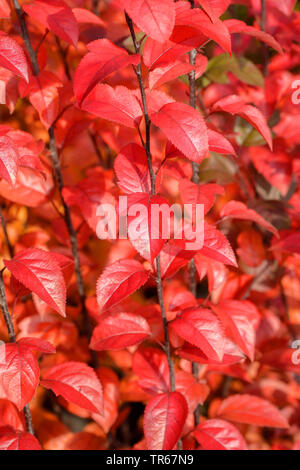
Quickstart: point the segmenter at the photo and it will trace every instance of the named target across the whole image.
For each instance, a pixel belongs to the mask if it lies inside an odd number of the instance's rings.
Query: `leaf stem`
[[[80,263],[77,236],[71,217],[70,210],[63,196],[64,183],[54,132],[54,124],[48,129],[49,140],[50,156],[54,170],[55,178],[57,182],[60,196],[64,209],[64,218],[70,238],[72,253],[74,259],[76,280],[78,289],[86,333],[90,339],[92,331],[85,303],[86,299],[83,280]],[[18,1],[19,0],[13,0],[13,4],[21,27],[22,35],[31,63],[34,75],[38,76],[40,71],[36,54],[32,46],[23,12]],[[98,361],[97,354],[91,351],[93,367],[98,368]]]

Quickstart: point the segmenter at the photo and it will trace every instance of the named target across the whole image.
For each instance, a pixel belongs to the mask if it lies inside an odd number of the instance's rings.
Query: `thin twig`
[[[7,230],[7,227],[6,220],[3,214],[1,206],[0,207],[0,220],[4,235],[5,240],[8,248],[11,259],[14,255],[14,252],[13,247],[10,242]]]
[[[266,32],[267,9],[266,0],[261,0],[261,27],[262,31]],[[268,74],[269,56],[269,52],[268,45],[264,43],[263,45],[264,61],[264,76],[266,77]]]
[[[53,166],[55,177],[57,182],[60,195],[64,209],[64,218],[67,228],[69,234],[74,261],[77,286],[79,294],[85,326],[85,331],[90,339],[92,332],[88,314],[85,303],[86,299],[83,280],[80,263],[77,237],[76,236],[76,232],[72,222],[70,210],[63,196],[64,183],[54,132],[54,127],[53,125],[48,129],[49,140],[50,156]],[[13,2],[19,21],[26,48],[31,61],[33,72],[35,76],[39,76],[39,66],[37,61],[37,57],[31,43],[23,11],[20,6],[18,0],[13,0]],[[92,351],[92,360],[94,368],[98,367],[98,363],[97,354]]]
[[[3,271],[0,271],[0,305],[2,313],[4,318],[8,333],[10,342],[15,343],[16,341],[16,337],[13,324],[8,308],[6,296],[5,287],[3,277]]]
[[[156,258],[156,264],[157,270],[156,278],[157,292],[163,323],[165,342],[165,349],[169,367],[170,387],[170,391],[175,391],[175,373],[174,366],[171,354],[170,339],[169,340],[168,321],[166,315],[166,311],[163,296],[163,292],[161,272],[161,265],[160,254]],[[135,69],[139,85],[141,96],[146,129],[146,136],[145,143],[143,140],[146,153],[151,183],[151,191],[152,195],[155,195],[155,174],[153,169],[150,145],[150,133],[151,121],[148,112],[145,88],[143,83],[140,63]],[[140,45],[137,41],[131,18],[125,13],[126,19],[131,35],[137,55],[140,51]]]
[[[65,51],[64,51],[60,40],[56,35],[55,40],[56,38],[56,43],[58,47],[59,52],[63,63],[65,75],[69,81],[72,79],[68,63]]]
[[[3,276],[3,269],[0,272],[0,308],[2,312],[8,332],[9,340],[12,343],[16,343],[16,336],[13,323],[12,318],[9,312],[8,307]],[[30,434],[34,435],[34,431],[32,419],[29,404],[27,404],[23,409],[26,425],[27,430]],[[8,238],[8,246],[11,246],[12,252],[13,257],[13,249]],[[1,222],[4,231],[3,222],[1,217]]]
[[[93,147],[98,158],[100,165],[104,168],[106,166],[101,152],[97,143],[96,137],[94,133],[92,131],[88,130],[88,134],[90,138],[93,145]]]
[[[100,12],[98,11],[99,9],[99,5],[98,7],[99,0],[93,0],[93,11],[95,15],[96,13],[96,15]]]
[[[22,35],[31,63],[33,70],[34,75],[38,75],[39,73],[39,66],[37,61],[36,54],[33,48],[29,35],[26,23],[24,10],[22,10],[18,0],[12,0],[19,22],[21,29]]]
[[[40,48],[47,36],[49,32],[49,31],[47,28],[46,30],[40,41],[36,47],[35,50],[35,54],[37,55]]]

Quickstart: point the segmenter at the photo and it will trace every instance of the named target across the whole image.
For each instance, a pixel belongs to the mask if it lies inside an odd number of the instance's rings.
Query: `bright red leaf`
[[[224,399],[217,411],[217,417],[240,423],[252,424],[258,426],[270,427],[287,428],[289,427],[287,420],[276,407],[266,400],[255,396],[244,394],[243,395],[237,394]]]
[[[29,77],[27,61],[25,54],[22,48],[16,41],[6,34],[1,31],[0,34],[0,65],[5,68],[24,79],[28,83]]]
[[[138,383],[140,387],[148,393],[154,394],[169,391],[169,371],[167,358],[164,352],[154,347],[140,347],[133,355],[132,369],[139,379]]]
[[[139,61],[139,55],[129,55],[126,50],[116,46],[113,43],[107,39],[99,39],[92,42],[87,45],[88,52],[84,57],[77,68],[74,78],[74,92],[78,103],[81,104],[82,102],[97,84],[101,82],[105,78],[115,71],[129,64],[137,65]]]
[[[221,212],[221,217],[225,218],[226,217],[234,218],[235,219],[250,220],[260,225],[272,233],[277,235],[277,230],[267,221],[255,211],[253,209],[249,209],[243,202],[231,200],[224,206]]]
[[[174,25],[175,15],[175,6],[173,0],[166,0],[163,2],[159,0],[118,0],[119,5],[124,8],[128,14],[141,30],[154,39],[160,42],[166,41],[170,37]]]
[[[24,5],[24,9],[28,15],[32,17],[60,38],[76,47],[78,40],[78,27],[76,19],[70,7],[62,0],[34,0],[34,2],[30,4]]]
[[[208,144],[207,129],[204,121],[200,113],[187,105],[183,103],[177,103],[173,102],[165,105],[156,113],[150,115],[151,120],[155,125],[161,129],[166,136],[187,158],[198,163],[200,163],[207,154],[208,150]]]
[[[101,309],[104,310],[120,302],[131,294],[133,293],[147,281],[149,275],[142,265],[137,261],[128,259],[130,260],[120,260],[107,267],[100,276],[97,282],[97,302]]]
[[[238,115],[249,122],[264,138],[272,151],[272,136],[270,130],[268,126],[265,118],[260,110],[251,105],[246,104],[239,96],[235,95],[230,95],[223,98],[215,103],[212,108],[213,111],[223,111],[229,113],[233,115]]]
[[[171,322],[171,326],[179,336],[183,338],[190,343],[198,347],[204,352],[206,356],[214,360],[222,360],[224,353],[224,340],[225,342],[224,333],[222,327],[216,316],[208,309],[198,307],[185,310],[177,315],[176,319]]]
[[[94,330],[90,347],[95,350],[99,351],[104,350],[120,350],[132,345],[139,343],[150,336],[151,332],[146,320],[140,316],[123,312],[125,313],[118,313],[112,316],[106,316],[102,319],[101,317],[97,326]]]
[[[180,436],[187,416],[188,410],[186,401],[183,395],[178,392],[171,392],[169,393],[159,394],[150,399],[145,410],[144,425],[144,430],[148,449],[155,450],[172,450],[176,444]]]
[[[7,425],[6,427],[0,427],[0,450],[21,450],[25,451],[30,450],[42,450],[40,444],[36,438],[32,435],[26,432],[17,431]]]
[[[84,363],[76,362],[66,362],[53,367],[46,372],[41,383],[44,387],[52,390],[57,396],[60,395],[66,400],[92,412],[97,412],[101,414],[103,409],[103,404],[102,387],[98,378],[93,369]]]
[[[234,300],[225,300],[216,305],[212,305],[212,309],[219,317],[224,327],[227,334],[252,361],[254,360],[255,338],[255,331],[253,323],[251,321],[251,313],[248,318],[249,308],[251,312],[253,306],[250,302]]]
[[[124,86],[119,86],[114,89],[108,85],[99,84],[93,90],[83,102],[82,105],[82,109],[105,119],[116,122],[125,126],[135,128],[141,120],[142,116],[142,112],[141,107],[134,93]]]
[[[229,423],[225,421],[217,419],[210,419],[212,420],[207,420],[197,426],[196,430],[194,431],[194,435],[197,440],[205,450],[247,450],[247,446],[243,437],[236,427]]]
[[[66,287],[63,275],[55,258],[51,253],[37,248],[29,248],[21,251],[10,260],[4,260],[5,265],[17,280],[38,296],[51,307],[63,316],[65,316],[66,292]]]
[[[43,341],[35,338],[24,338],[17,342],[5,345],[5,362],[0,364],[0,395],[6,398],[15,404],[20,411],[27,405],[33,397],[39,382],[39,367],[36,359],[31,350],[38,350],[44,353],[54,353],[55,349],[47,341]]]

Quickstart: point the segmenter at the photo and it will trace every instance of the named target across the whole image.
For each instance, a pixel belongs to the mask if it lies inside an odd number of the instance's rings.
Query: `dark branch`
[[[8,332],[9,340],[12,344],[16,342],[16,336],[12,319],[8,309],[8,307],[3,276],[3,269],[0,273],[0,308],[2,312]],[[34,432],[32,420],[29,404],[27,404],[23,410],[26,423],[27,431],[34,436]],[[7,237],[8,242],[8,246],[11,246],[12,255],[13,257],[13,249],[10,243]],[[3,228],[2,217],[1,219],[2,226]]]
[[[262,31],[266,32],[267,9],[266,0],[261,0],[261,27]],[[267,76],[268,74],[269,56],[269,52],[268,45],[264,43],[263,45],[264,61],[264,75]]]
[[[175,391],[175,376],[174,365],[172,360],[167,318],[163,296],[160,254],[156,258],[157,275],[156,276],[157,294],[160,306],[164,329],[165,345],[165,349],[168,361],[170,382],[170,390]],[[151,121],[148,114],[146,95],[141,72],[140,63],[135,69],[138,80],[142,101],[146,130],[146,140],[141,139],[146,151],[151,183],[151,189],[152,195],[155,195],[155,174],[153,169],[150,145],[150,131]],[[131,35],[135,50],[137,54],[140,52],[140,46],[136,39],[136,37],[131,18],[125,13],[126,19]]]
[[[64,219],[66,224],[70,239],[75,268],[76,279],[85,325],[85,329],[88,336],[90,339],[92,333],[87,310],[85,303],[86,298],[84,289],[84,285],[81,270],[79,256],[78,244],[76,234],[71,217],[70,210],[65,201],[63,195],[64,182],[54,133],[54,127],[53,125],[48,129],[49,139],[50,157],[52,162],[55,176],[57,182],[60,195],[64,209]],[[19,4],[18,0],[13,0],[13,2],[19,21],[23,37],[28,54],[30,58],[34,74],[35,75],[39,75],[39,68],[36,55],[32,46],[25,20],[24,13]],[[92,352],[93,367],[98,367],[98,362],[96,353]]]
[[[37,61],[36,54],[32,46],[32,44],[30,40],[28,31],[25,18],[25,14],[21,8],[20,4],[19,4],[18,0],[13,0],[13,4],[18,18],[21,29],[23,39],[25,43],[28,54],[31,62],[34,75],[38,75],[39,73],[39,66]]]
[[[0,220],[4,235],[5,240],[8,248],[11,259],[14,255],[14,252],[13,247],[10,242],[8,235],[6,221],[5,217],[3,215],[2,209],[0,205]]]

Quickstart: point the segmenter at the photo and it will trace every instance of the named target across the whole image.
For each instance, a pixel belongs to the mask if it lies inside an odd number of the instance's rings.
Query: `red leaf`
[[[204,215],[208,213],[213,206],[215,201],[216,195],[220,194],[223,195],[224,193],[224,189],[222,186],[215,184],[207,184],[199,185],[194,183],[187,179],[181,179],[179,182],[179,189],[181,196],[181,198],[184,204],[191,204],[194,206],[197,204],[204,204]]]
[[[15,404],[19,410],[22,410],[26,404],[30,402],[34,395],[39,382],[39,369],[37,361],[35,357],[28,346],[18,342],[5,345],[5,363],[0,363],[0,395],[3,396]]]
[[[21,251],[10,260],[4,260],[4,264],[17,280],[37,295],[52,308],[65,317],[66,291],[65,282],[61,271],[55,257],[49,252],[36,248],[29,248]]]
[[[8,0],[0,0],[0,18],[10,18],[11,11],[10,6]]]
[[[128,195],[127,201],[128,207],[128,211],[126,210],[128,214],[128,235],[131,242],[134,247],[139,253],[143,257],[152,263],[153,261],[160,252],[166,242],[169,235],[168,233],[164,233],[164,225],[158,220],[159,212],[156,218],[155,209],[166,207],[169,211],[169,202],[164,198],[160,196],[153,196],[148,194],[138,193],[137,194]],[[166,232],[168,232],[168,228],[166,225]],[[120,216],[126,214],[120,213]]]
[[[205,355],[203,351],[196,347],[186,342],[183,347],[178,352],[179,356],[193,362],[198,362],[201,364],[207,364],[211,366],[225,366],[235,364],[240,362],[245,359],[245,357],[238,347],[232,342],[229,338],[225,337],[224,348],[224,354],[222,360],[215,359],[215,360]]]
[[[37,439],[32,435],[28,433],[15,430],[9,426],[5,426],[0,428],[0,450],[41,450],[41,447]]]
[[[30,350],[36,351],[47,354],[54,354],[56,351],[55,347],[49,342],[39,338],[31,337],[24,337],[18,340],[18,344],[22,346],[22,348],[27,348]]]
[[[88,53],[83,58],[76,70],[74,78],[74,92],[79,106],[87,96],[98,83],[115,71],[129,64],[137,65],[139,61],[139,55],[129,55],[126,50],[116,46],[109,39],[98,39],[98,40],[91,42],[87,45]]]
[[[40,172],[43,173],[43,168],[39,156],[45,146],[41,140],[37,141],[28,133],[20,130],[10,129],[9,130],[6,135],[12,140],[16,148],[19,155],[18,161],[18,165],[24,167],[31,168]]]
[[[248,317],[248,310],[252,315],[252,309],[253,307],[251,303],[246,301],[230,300],[225,300],[216,305],[210,305],[213,310],[219,317],[228,335],[250,359],[252,362],[254,358],[255,344],[255,332],[253,324],[251,321],[251,316]]]
[[[77,362],[66,362],[50,368],[45,375],[41,383],[45,388],[50,389],[57,395],[61,395],[67,401],[87,410],[101,414],[103,409],[103,405],[102,386],[97,376],[92,368],[83,363]]]
[[[292,161],[289,154],[275,149],[272,153],[267,147],[251,147],[249,150],[251,159],[256,168],[272,186],[274,186],[280,191],[282,195],[286,195],[290,187],[291,183],[293,169],[292,168]]]
[[[191,9],[189,3],[179,2],[176,5],[176,26],[187,26],[191,28],[196,28],[201,33],[209,38],[213,40],[223,48],[226,52],[231,53],[231,39],[229,31],[226,26],[226,23],[221,21],[216,17],[213,24],[210,19],[204,11],[199,9]]]
[[[223,98],[218,101],[213,105],[212,110],[216,112],[221,111],[227,112],[233,115],[238,115],[249,122],[264,138],[272,150],[272,136],[270,130],[268,126],[265,118],[260,110],[251,105],[246,104],[239,96],[235,95],[230,95]]]
[[[198,111],[183,103],[174,102],[165,105],[156,113],[151,114],[150,117],[152,122],[163,131],[166,136],[186,157],[195,162],[200,163],[207,156],[208,148],[208,144],[207,129],[204,121],[201,115]]]
[[[99,224],[103,220],[102,216],[98,215],[97,211],[100,204],[105,204],[107,203],[114,207],[115,203],[115,199],[113,195],[105,190],[105,184],[104,175],[100,167],[93,168],[93,172],[83,179],[75,186],[65,186],[63,190],[63,196],[69,206],[77,206],[80,210],[83,217],[91,228],[93,230],[97,233],[98,222]]]
[[[187,372],[180,369],[176,374],[176,390],[180,392],[186,398],[188,406],[190,412],[193,412],[198,405],[204,403],[209,394],[209,388],[205,381],[200,381],[196,380],[192,373]]]
[[[59,112],[59,99],[58,88],[62,86],[62,84],[59,80],[53,73],[44,70],[37,76],[32,76],[27,87],[22,87],[22,96],[29,94],[29,99],[33,107],[38,111],[40,119],[44,126],[48,129],[56,119]]]
[[[21,46],[13,39],[9,36],[2,32],[0,32],[0,65],[5,68],[24,79],[27,83],[29,79],[28,72],[28,67],[26,57],[24,52]]]
[[[300,231],[296,231],[296,232],[290,234],[280,240],[279,242],[272,245],[271,250],[280,250],[293,253],[297,253],[300,254]]]
[[[169,81],[173,80],[179,76],[187,74],[196,68],[192,65],[180,61],[176,61],[154,69],[154,70],[149,72],[149,85],[150,89],[156,88],[160,86]]]
[[[213,360],[222,360],[224,353],[224,345],[225,339],[222,326],[216,316],[208,309],[195,307],[187,309],[180,313],[170,324],[177,334],[185,340],[201,349],[205,354],[205,355]]]
[[[276,349],[272,349],[263,353],[261,360],[262,364],[267,364],[275,368],[285,371],[293,372],[296,374],[300,374],[299,350],[300,349],[296,349],[288,347],[283,347]],[[297,339],[296,342],[297,345]]]
[[[82,103],[82,109],[105,119],[116,122],[128,127],[135,128],[141,120],[142,116],[142,112],[140,104],[133,91],[123,86],[119,86],[114,89],[108,85],[98,84]]]
[[[84,8],[72,8],[72,11],[76,19],[79,24],[84,24],[99,25],[101,26],[105,24],[97,15],[88,10]]]
[[[196,430],[194,431],[194,435],[197,440],[205,450],[247,450],[247,446],[243,437],[238,430],[238,429],[231,424],[225,421],[217,419],[211,419],[205,421],[197,426]]]
[[[106,316],[101,318],[97,326],[94,330],[90,345],[91,349],[98,351],[105,350],[120,350],[132,345],[139,343],[150,336],[151,332],[147,321],[141,316],[124,312],[111,316]]]
[[[8,200],[30,207],[36,207],[46,202],[53,189],[53,181],[48,172],[46,181],[43,177],[30,169],[20,167],[18,171],[16,183],[13,187],[5,180],[0,181],[0,194]]]
[[[231,265],[237,267],[236,259],[233,251],[228,241],[221,231],[214,229],[216,228],[205,223],[204,238],[204,243],[203,248],[198,252],[205,256],[211,258],[215,261],[218,261],[222,263]]]
[[[97,370],[97,374],[99,378],[103,388],[104,408],[102,414],[96,413],[92,413],[92,419],[103,429],[105,433],[108,433],[112,426],[118,418],[120,397],[120,385],[117,374],[110,368],[106,367],[101,367]]]
[[[264,42],[271,47],[281,54],[283,53],[282,49],[279,43],[269,34],[253,27],[247,25],[242,21],[234,19],[224,20],[225,27],[226,26],[231,34],[236,33],[242,33],[247,34],[254,37],[263,42]]]
[[[0,176],[13,185],[15,184],[17,175],[18,167],[18,163],[19,155],[18,150],[13,141],[9,136],[5,135],[0,135]]]
[[[215,22],[217,18],[221,16],[227,9],[229,5],[231,2],[231,0],[196,0],[197,3],[201,5],[204,10],[209,16],[213,22]]]
[[[79,32],[78,31],[78,27],[76,19],[70,7],[62,0],[34,0],[34,2],[23,7],[27,14],[39,22],[45,27],[62,39],[72,45],[77,46]]]
[[[281,3],[276,0],[269,0],[268,2],[272,8],[276,8],[277,9],[281,12],[287,16],[290,16],[292,13],[294,9],[296,2],[296,0],[286,0],[286,1]]]
[[[175,391],[169,393],[159,394],[151,398],[146,406],[144,420],[144,430],[148,450],[172,450],[179,439],[188,414],[188,409],[186,401],[184,397],[181,393]]]
[[[132,143],[123,148],[116,158],[114,164],[114,168],[118,181],[118,186],[126,193],[151,193],[151,186],[150,175],[147,162],[147,158],[145,150],[139,145]]]
[[[185,250],[185,242],[182,240],[171,240],[167,243],[166,243],[160,253],[161,268],[161,272],[162,278],[167,278],[173,276],[178,270],[184,266],[193,258],[194,254],[193,250]]]
[[[233,147],[229,141],[221,134],[220,133],[208,128],[207,130],[209,150],[217,153],[224,154],[229,154],[236,155],[236,153]]]
[[[228,217],[236,219],[250,220],[262,226],[274,234],[278,233],[276,228],[274,227],[255,211],[253,209],[249,209],[245,204],[239,201],[231,200],[224,206],[221,212],[221,217]]]
[[[132,370],[139,378],[138,385],[149,394],[156,394],[162,392],[168,392],[169,388],[169,370],[167,358],[165,353],[158,349],[153,347],[141,347],[133,354],[132,366]]]
[[[138,261],[132,260],[119,260],[106,268],[97,281],[97,300],[98,304],[102,310],[107,309],[120,302],[133,293],[147,281],[149,275],[142,265]]]
[[[4,399],[0,399],[0,427],[7,426],[5,425],[10,426],[14,429],[16,430],[23,431],[24,430],[24,426],[22,417],[22,413],[19,412],[14,404],[8,400]]]
[[[263,238],[261,233],[254,229],[248,229],[241,232],[238,237],[237,240],[239,247],[237,251],[242,261],[247,265],[253,267],[259,267],[264,260],[266,256],[266,250],[263,243]]]
[[[201,41],[198,40],[190,41],[187,45],[185,36],[180,39],[176,37],[177,43],[171,41],[167,41],[163,44],[148,37],[143,48],[143,61],[150,71],[154,70],[157,66],[162,68],[167,66],[171,63],[176,62],[181,56],[195,47],[198,46]],[[203,42],[205,42],[205,36],[203,36]]]
[[[175,13],[174,0],[164,0],[163,2],[160,0],[118,0],[120,5],[125,9],[136,25],[148,35],[159,42],[165,42],[170,36],[174,27]]]
[[[225,399],[221,404],[217,411],[217,416],[221,418],[236,422],[257,425],[255,426],[271,427],[288,428],[289,425],[286,419],[275,406],[266,400],[252,395],[243,394],[243,395],[236,394]]]
[[[197,271],[199,275],[200,280],[203,280],[206,274],[208,278],[208,282],[209,292],[210,292],[216,289],[222,285],[226,279],[227,275],[227,270],[223,263],[219,262],[220,261],[215,261],[199,253],[195,255],[194,259],[196,266]]]

